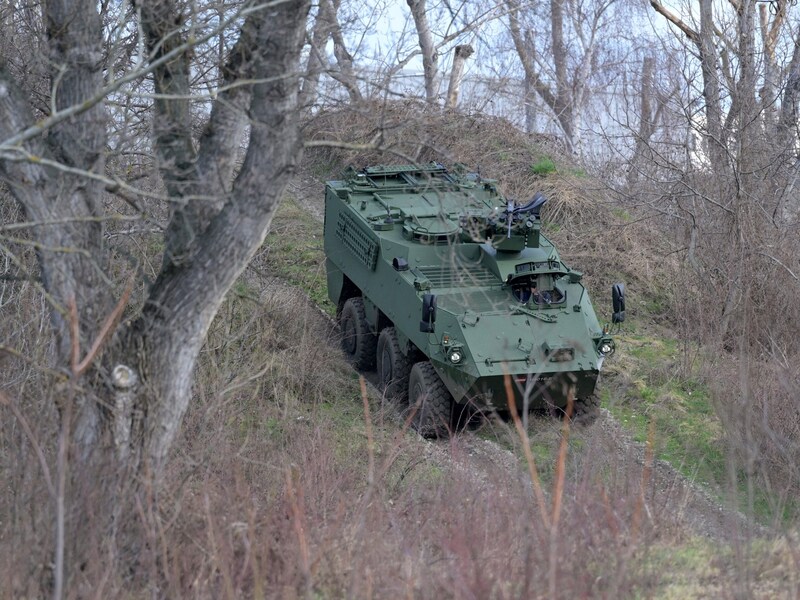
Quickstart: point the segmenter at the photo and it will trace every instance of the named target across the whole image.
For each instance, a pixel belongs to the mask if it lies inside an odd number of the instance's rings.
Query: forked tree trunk
[[[137,315],[119,330],[80,380],[81,395],[75,411],[74,438],[83,456],[125,462],[127,467],[160,474],[191,397],[193,373],[207,331],[224,297],[266,235],[278,200],[296,167],[301,148],[297,118],[298,65],[305,32],[309,0],[295,0],[263,5],[248,14],[226,65],[220,65],[226,85],[212,109],[209,124],[197,143],[192,138],[190,73],[192,53],[178,5],[168,0],[153,0],[139,6],[156,92],[153,144],[168,195],[174,205],[166,236],[163,266]],[[79,357],[85,356],[115,305],[114,282],[108,278],[108,253],[103,240],[102,203],[107,114],[97,97],[103,98],[102,26],[97,3],[90,0],[48,2],[43,8],[51,49],[53,93],[58,111],[68,111],[70,117],[53,123],[46,138],[30,128],[37,123],[26,96],[8,71],[0,70],[0,135],[0,146],[0,175],[23,208],[28,219],[40,224],[34,229],[44,287],[53,303],[52,319],[58,342],[57,367],[67,372],[74,367],[74,345],[67,309],[74,297],[80,330]],[[245,159],[234,180],[233,173],[244,130],[249,121],[250,133]],[[110,448],[103,441],[117,437]]]

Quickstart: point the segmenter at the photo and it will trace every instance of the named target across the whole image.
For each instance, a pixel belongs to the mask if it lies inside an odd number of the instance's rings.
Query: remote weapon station
[[[374,166],[358,171],[349,168],[340,179],[326,184],[324,240],[329,298],[337,305],[343,349],[358,370],[377,370],[381,388],[413,411],[412,424],[424,437],[447,435],[457,406],[471,406],[481,410],[509,411],[512,402],[518,411],[573,408],[576,416],[591,416],[596,408],[595,386],[604,358],[614,352],[614,341],[599,323],[579,273],[563,264],[555,247],[541,232],[540,210],[546,199],[540,194],[521,204],[499,194],[496,181],[433,163],[426,166]],[[623,287],[614,288],[614,322],[624,319]]]

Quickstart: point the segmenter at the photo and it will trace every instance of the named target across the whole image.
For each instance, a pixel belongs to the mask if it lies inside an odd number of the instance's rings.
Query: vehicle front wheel
[[[375,368],[376,337],[370,330],[366,315],[363,299],[359,297],[354,297],[347,300],[342,309],[340,317],[340,325],[342,337],[342,347],[350,362],[359,370],[368,371]]]
[[[600,398],[594,393],[587,397],[579,399],[576,402],[574,420],[576,424],[588,426],[594,423],[597,419],[600,413]]]
[[[380,387],[388,399],[407,398],[409,382],[409,374],[411,370],[411,364],[408,358],[402,353],[395,328],[388,327],[382,330],[378,338],[376,358]]]
[[[411,369],[409,377],[409,410],[413,412],[412,427],[422,436],[428,438],[444,437],[448,435],[452,415],[453,399],[450,393],[430,362],[416,362]]]

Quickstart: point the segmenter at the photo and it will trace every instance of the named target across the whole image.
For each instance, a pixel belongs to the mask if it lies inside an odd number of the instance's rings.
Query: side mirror
[[[436,312],[436,296],[433,294],[423,294],[422,315],[422,319],[420,323],[420,332],[430,333],[434,332],[435,328]]]
[[[612,286],[612,306],[613,310],[612,319],[612,323],[622,323],[625,319],[625,287],[623,283],[617,283]]]

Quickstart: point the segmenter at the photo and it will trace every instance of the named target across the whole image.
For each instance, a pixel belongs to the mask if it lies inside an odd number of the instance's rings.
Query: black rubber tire
[[[359,296],[347,300],[344,304],[340,317],[340,326],[342,337],[341,345],[348,359],[358,370],[367,371],[375,369],[376,343],[376,337],[370,330],[366,317],[363,299]]]
[[[574,423],[584,426],[588,426],[594,423],[598,418],[600,411],[600,399],[595,393],[585,398],[578,399],[575,406],[575,414],[573,418]]]
[[[449,434],[453,405],[453,398],[429,361],[415,363],[410,371],[408,396],[409,402],[409,410],[413,411],[412,426],[421,436],[428,438],[445,437]]]
[[[404,399],[408,396],[409,376],[411,369],[411,362],[401,351],[395,327],[387,327],[382,330],[377,341],[376,363],[380,388],[388,399]]]

